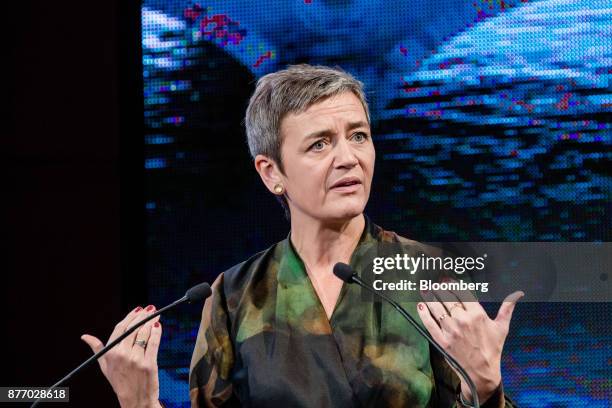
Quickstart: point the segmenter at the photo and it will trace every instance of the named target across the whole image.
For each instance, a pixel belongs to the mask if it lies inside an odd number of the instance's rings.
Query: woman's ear
[[[259,154],[255,158],[254,163],[256,170],[259,174],[263,182],[266,186],[268,190],[274,194],[278,194],[275,190],[279,184],[282,186],[283,180],[281,173],[275,161],[264,155]]]

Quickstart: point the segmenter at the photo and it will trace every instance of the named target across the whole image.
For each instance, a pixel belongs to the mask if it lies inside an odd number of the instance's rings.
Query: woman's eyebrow
[[[308,140],[316,138],[331,136],[335,135],[335,131],[331,129],[326,129],[313,132],[304,137],[304,140]],[[347,130],[351,130],[356,128],[365,127],[369,127],[368,123],[364,121],[358,121],[354,122],[349,122],[346,127]]]
[[[351,122],[347,124],[347,130],[351,130],[356,128],[365,127],[369,127],[369,124],[366,122],[362,121],[358,121],[356,122]]]

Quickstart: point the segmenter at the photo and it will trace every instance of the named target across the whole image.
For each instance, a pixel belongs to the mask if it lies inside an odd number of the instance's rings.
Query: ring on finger
[[[147,345],[147,341],[143,340],[137,340],[133,343],[136,345],[137,345],[141,346],[144,349],[146,349]]]
[[[448,314],[444,313],[438,317],[438,320],[441,324],[442,320],[443,320],[448,316],[449,316]]]

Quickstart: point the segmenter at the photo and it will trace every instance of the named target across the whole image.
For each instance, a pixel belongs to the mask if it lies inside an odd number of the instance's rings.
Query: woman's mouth
[[[332,185],[331,190],[339,192],[353,192],[357,190],[361,185],[361,181],[357,178],[352,177],[350,178],[346,178],[342,179]]]

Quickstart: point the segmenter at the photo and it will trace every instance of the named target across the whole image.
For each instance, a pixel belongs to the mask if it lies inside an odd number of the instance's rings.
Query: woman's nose
[[[335,149],[336,151],[335,163],[336,167],[347,167],[351,168],[358,164],[357,158],[350,144],[351,143],[344,138],[338,142]]]

